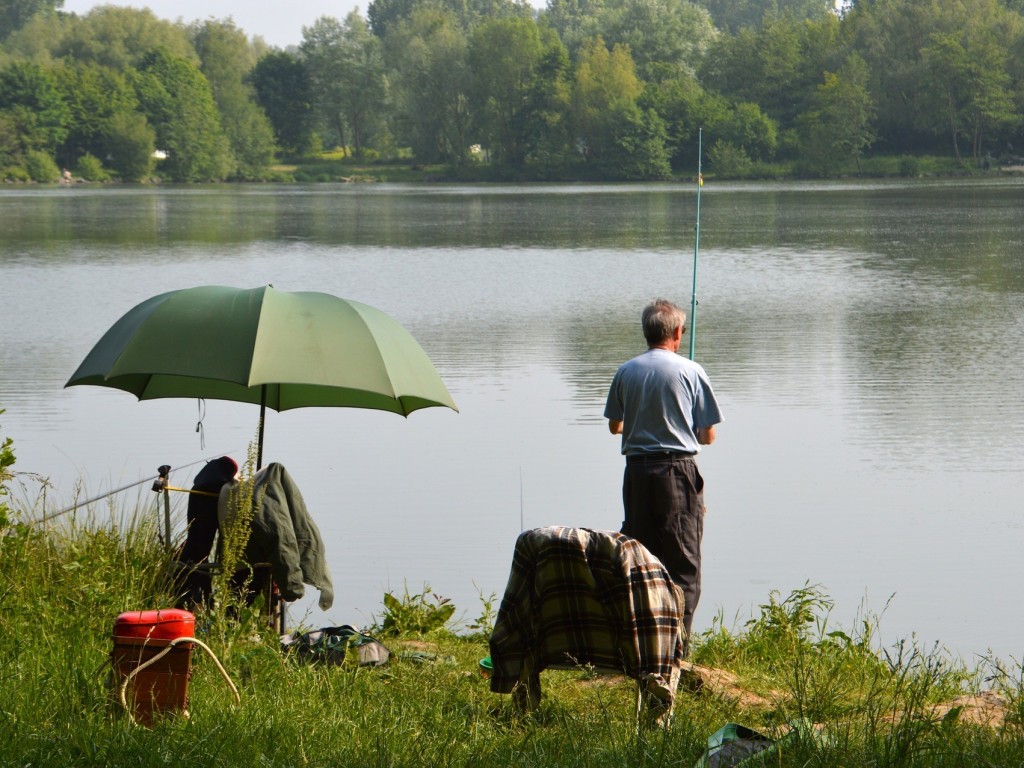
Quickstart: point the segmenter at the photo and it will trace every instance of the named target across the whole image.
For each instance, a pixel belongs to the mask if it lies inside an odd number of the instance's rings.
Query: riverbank
[[[421,164],[404,161],[361,161],[333,152],[295,162],[276,165],[272,168],[273,180],[307,182],[346,182],[355,183],[378,182],[494,182],[527,181],[598,182],[603,180],[580,174],[587,169],[546,170],[543,178],[534,178],[485,164],[470,164],[458,169],[440,164]],[[702,174],[705,180],[789,180],[831,178],[941,178],[967,176],[1024,175],[1024,165],[991,165],[986,168],[973,167],[970,162],[942,156],[878,155],[835,165],[827,174],[798,162],[776,162],[754,163],[733,169],[718,169],[705,166]],[[695,170],[673,175],[672,181],[695,181]]]
[[[770,594],[758,616],[737,632],[718,625],[697,639],[669,728],[635,729],[634,685],[622,676],[601,677],[586,669],[544,672],[542,706],[529,716],[518,713],[508,697],[491,693],[478,663],[486,653],[494,606],[482,604],[479,618],[469,624],[437,626],[444,600],[394,594],[368,631],[391,649],[391,661],[382,667],[308,665],[282,653],[278,638],[256,611],[243,611],[229,621],[227,604],[197,616],[196,636],[209,646],[240,691],[236,705],[213,663],[200,653],[194,656],[188,717],[167,717],[149,728],[132,725],[111,692],[109,659],[113,621],[123,611],[168,606],[166,557],[148,513],[102,522],[80,520],[55,531],[19,524],[15,513],[3,522],[0,574],[4,588],[0,627],[0,667],[4,677],[0,761],[3,765],[162,766],[169,764],[259,766],[692,766],[703,755],[710,734],[735,721],[778,740],[772,765],[976,766],[1016,764],[1024,750],[1022,669],[993,660],[972,671],[939,648],[921,648],[911,641],[876,649],[870,624],[851,629],[829,624],[830,599],[811,585],[786,596]],[[783,738],[799,722],[814,725]]]
[[[585,166],[562,168],[504,168],[483,163],[470,163],[458,168],[439,163],[431,164],[418,163],[403,159],[389,160],[359,160],[336,150],[296,160],[280,162],[267,168],[262,177],[249,183],[484,183],[558,182],[565,183],[604,183],[612,180],[596,176]],[[1017,164],[992,165],[977,168],[968,161],[942,156],[879,155],[835,164],[826,171],[797,161],[748,163],[732,168],[703,167],[702,177],[707,181],[780,181],[856,179],[983,177],[1024,175],[1024,166]],[[115,181],[106,172],[94,178],[87,170],[54,178],[53,182],[63,185],[103,184]],[[677,172],[662,181],[694,182],[697,175],[695,169]],[[9,174],[1,180],[6,184],[35,184],[27,174]],[[151,183],[162,182],[157,168]]]

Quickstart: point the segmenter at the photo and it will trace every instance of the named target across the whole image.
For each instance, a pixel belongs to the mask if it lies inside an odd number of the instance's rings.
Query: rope
[[[187,642],[194,643],[203,649],[211,658],[232,692],[236,704],[240,704],[240,695],[237,688],[222,665],[213,652],[205,643],[193,637],[179,637],[170,641],[166,647],[152,658],[132,670],[126,676],[120,687],[120,700],[133,724],[137,723],[127,702],[126,693],[128,685],[135,676],[143,670],[154,664],[170,652],[176,645]]]

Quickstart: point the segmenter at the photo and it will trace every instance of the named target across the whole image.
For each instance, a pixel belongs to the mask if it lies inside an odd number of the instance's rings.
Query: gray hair
[[[686,315],[680,307],[665,299],[655,299],[644,308],[642,316],[642,324],[644,336],[649,345],[659,344],[671,338],[674,334],[676,329],[681,327],[685,332]]]

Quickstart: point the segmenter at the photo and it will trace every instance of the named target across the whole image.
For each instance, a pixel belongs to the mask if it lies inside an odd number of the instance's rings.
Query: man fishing
[[[686,637],[683,651],[688,654],[692,619],[701,592],[701,545],[704,518],[703,479],[694,460],[702,445],[710,445],[715,439],[715,427],[723,418],[704,367],[678,354],[686,319],[685,313],[675,304],[658,298],[643,309],[642,328],[649,350],[621,365],[612,380],[604,412],[611,434],[622,435],[621,451],[626,457],[623,490],[624,521],[620,532],[638,540],[663,563],[673,580],[681,587],[685,600],[683,621]]]

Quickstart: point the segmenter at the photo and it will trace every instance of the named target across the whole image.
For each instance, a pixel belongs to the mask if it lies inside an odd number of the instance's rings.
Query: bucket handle
[[[170,641],[166,647],[153,657],[130,671],[122,682],[120,688],[120,702],[128,714],[133,724],[137,724],[135,719],[127,702],[126,694],[127,688],[133,678],[143,670],[154,664],[170,652],[176,645],[187,642],[196,644],[204,650],[211,658],[230,689],[236,704],[240,704],[240,695],[237,688],[222,665],[213,652],[205,643],[193,637],[179,637]]]

